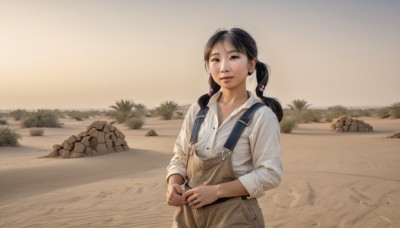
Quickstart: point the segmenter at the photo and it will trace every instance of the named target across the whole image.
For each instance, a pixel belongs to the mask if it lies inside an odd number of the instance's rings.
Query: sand
[[[124,125],[116,125],[125,135],[131,150],[94,157],[71,159],[37,158],[50,153],[52,144],[60,143],[69,136],[81,132],[94,120],[108,120],[100,116],[80,121],[69,119],[60,119],[64,123],[63,128],[55,129],[45,128],[45,135],[41,137],[30,137],[27,129],[19,129],[18,122],[8,119],[11,128],[16,129],[22,136],[21,147],[0,147],[0,227],[170,227],[175,208],[168,206],[165,202],[165,169],[172,155],[173,144],[180,129],[182,118],[168,121],[151,118],[146,118],[146,123],[141,130],[128,130]],[[400,120],[365,118],[360,118],[374,126],[375,131],[371,133],[355,133],[339,134],[329,131],[329,123],[302,124],[291,134],[282,134],[282,161],[285,168],[281,186],[266,192],[266,196],[259,200],[267,227],[400,227],[400,139],[385,138],[400,129]],[[160,136],[150,138],[143,135],[150,129],[155,129]]]

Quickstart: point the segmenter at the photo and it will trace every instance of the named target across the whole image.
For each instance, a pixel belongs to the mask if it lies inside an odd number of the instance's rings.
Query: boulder
[[[145,136],[158,136],[158,135],[155,130],[152,129],[148,132],[147,132]]]
[[[81,144],[83,143],[77,142],[74,144],[74,148],[73,152],[76,153],[83,153],[85,149],[85,145]]]

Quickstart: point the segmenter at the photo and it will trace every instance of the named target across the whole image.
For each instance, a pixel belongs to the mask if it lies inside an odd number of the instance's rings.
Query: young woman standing
[[[217,31],[208,41],[204,53],[205,64],[210,74],[209,83],[211,88],[209,93],[200,97],[197,103],[191,106],[186,116],[180,133],[177,139],[174,149],[175,154],[168,167],[166,200],[169,205],[178,207],[174,216],[173,227],[264,227],[264,219],[256,198],[263,197],[265,191],[278,186],[281,180],[282,168],[280,156],[279,122],[282,118],[282,107],[275,99],[264,97],[263,93],[268,81],[269,74],[266,65],[257,59],[258,52],[255,40],[244,30],[236,28],[228,30]],[[257,98],[246,89],[246,77],[251,76],[255,70],[258,84],[255,91]]]

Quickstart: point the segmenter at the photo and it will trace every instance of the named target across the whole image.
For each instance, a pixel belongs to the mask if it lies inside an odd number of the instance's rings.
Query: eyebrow
[[[235,53],[236,52],[241,53],[239,51],[235,49],[236,50],[231,50],[226,53]],[[210,57],[216,55],[217,55],[221,54],[217,52],[215,53],[210,54]]]

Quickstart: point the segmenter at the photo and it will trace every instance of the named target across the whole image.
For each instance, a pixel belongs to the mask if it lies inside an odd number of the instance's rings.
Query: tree
[[[157,114],[163,117],[165,121],[166,120],[170,120],[172,117],[174,112],[178,109],[178,105],[176,102],[172,101],[165,101],[160,104],[160,105],[157,109]]]
[[[307,104],[307,101],[303,99],[302,100],[298,99],[294,99],[296,100],[292,100],[292,104],[288,104],[289,108],[294,111],[301,112],[301,111],[307,109],[310,105],[311,107],[311,104]]]
[[[134,104],[134,115],[132,116],[137,117],[142,117],[146,116],[147,112],[146,106],[142,104]]]
[[[135,107],[135,103],[131,100],[125,100],[121,99],[120,101],[117,101],[115,105],[110,106],[110,108],[114,109],[116,112],[115,117],[117,121],[117,122],[121,123],[126,121],[129,118],[133,108]]]

